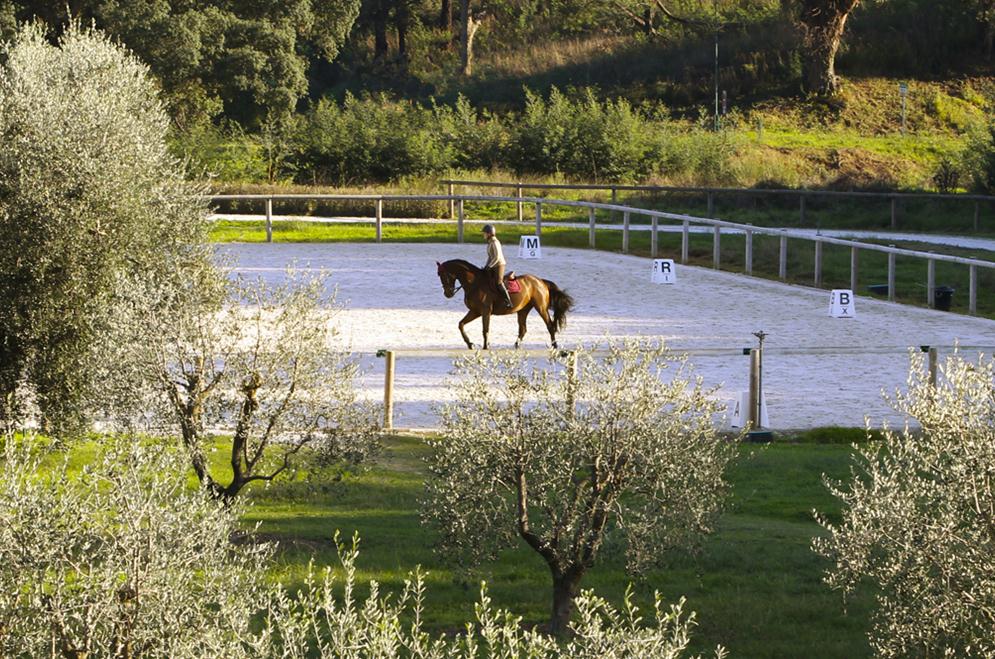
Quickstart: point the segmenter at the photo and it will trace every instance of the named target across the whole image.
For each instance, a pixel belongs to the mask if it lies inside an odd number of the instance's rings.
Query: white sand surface
[[[881,395],[904,387],[908,369],[908,346],[939,345],[942,355],[955,344],[995,349],[995,321],[896,304],[857,295],[854,319],[835,319],[828,316],[829,292],[690,266],[678,266],[676,285],[651,284],[649,259],[587,250],[543,247],[541,260],[518,259],[516,245],[504,246],[510,269],[552,280],[572,295],[577,303],[559,340],[562,348],[596,343],[606,337],[661,337],[674,349],[727,348],[728,354],[691,356],[706,384],[719,387],[715,395],[730,405],[748,385],[749,358],[735,353],[758,344],[753,331],[767,332],[763,380],[772,429],[796,429],[833,425],[862,426],[866,415],[873,425],[903,423]],[[480,264],[485,258],[482,244],[288,244],[225,244],[217,249],[234,257],[238,271],[272,280],[283,278],[287,265],[327,270],[345,309],[336,319],[342,341],[361,354],[367,371],[361,383],[365,397],[382,399],[384,365],[375,355],[377,350],[459,349],[464,347],[456,325],[466,311],[461,294],[446,300],[436,273],[436,262],[461,257]],[[433,405],[446,399],[444,380],[452,362],[444,357],[398,357],[395,391],[395,426],[405,428],[432,428],[438,424]],[[490,339],[493,348],[512,347],[518,330],[515,316],[492,318]],[[526,348],[546,348],[549,338],[538,314],[530,315]],[[473,341],[480,342],[481,327],[479,319],[466,328]]]

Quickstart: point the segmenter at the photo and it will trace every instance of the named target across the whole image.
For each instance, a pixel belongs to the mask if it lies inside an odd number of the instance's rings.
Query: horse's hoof
[[[557,349],[558,347],[558,343],[555,341],[553,341],[552,344],[552,348]]]
[[[520,341],[516,341],[514,345],[515,350],[516,349],[518,349],[521,347],[521,343]]]

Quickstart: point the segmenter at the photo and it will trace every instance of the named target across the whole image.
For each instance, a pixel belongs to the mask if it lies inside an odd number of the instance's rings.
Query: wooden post
[[[928,308],[934,308],[935,304],[935,259],[927,259],[927,291],[928,301],[927,299]]]
[[[928,355],[929,383],[931,387],[935,388],[937,383],[938,361],[938,349],[932,345],[928,350]]]
[[[687,263],[689,259],[689,221],[684,219],[682,230],[682,244],[681,255],[682,263]]]
[[[375,216],[376,238],[376,242],[379,243],[382,241],[382,221],[383,215],[382,211],[383,207],[383,199],[377,199],[375,203]]]
[[[747,417],[749,430],[754,430],[760,427],[761,418],[758,412],[761,403],[760,380],[760,373],[761,349],[753,347],[750,351],[750,368],[749,385]]]
[[[820,239],[815,239],[815,252],[814,275],[814,286],[818,288],[822,286],[822,274],[823,252],[823,241]]]
[[[389,431],[393,429],[393,397],[394,383],[395,355],[393,351],[386,351],[385,356],[385,375],[384,398],[384,429]]]
[[[658,254],[658,217],[654,215],[655,216],[651,216],[651,258],[656,258]]]
[[[517,192],[518,201],[517,202],[517,219],[520,223],[524,221],[523,210],[524,203],[522,202],[523,192],[522,184],[518,183],[516,192]]]
[[[713,269],[720,269],[721,241],[721,230],[720,226],[716,225],[713,230]]]
[[[745,265],[745,274],[752,274],[753,270],[753,233],[752,229],[747,229],[745,235],[745,253],[744,257]]]
[[[537,236],[541,236],[542,220],[542,206],[541,202],[536,202],[535,213],[535,232]]]
[[[457,243],[464,243],[464,223],[465,219],[464,200],[460,198],[457,204]]]
[[[858,283],[858,248],[854,245],[851,249],[850,283],[851,291],[856,292]]]
[[[977,266],[973,265],[969,265],[969,315],[977,315]]]
[[[894,302],[896,299],[896,293],[895,289],[896,283],[896,255],[893,253],[888,253],[888,273],[887,277],[888,295],[888,300]],[[890,247],[894,247],[894,245],[890,245]]]
[[[265,208],[266,218],[265,222],[266,240],[269,244],[273,242],[272,229],[272,213],[273,199],[270,197],[265,200]]]
[[[806,218],[806,199],[804,195],[800,195],[800,202],[799,206],[800,214],[800,225],[804,226]]]
[[[448,203],[449,213],[449,220],[455,219],[455,200],[453,199],[454,191],[454,184],[450,183],[448,185],[448,193],[449,199]]]
[[[611,191],[611,201],[612,205],[617,205],[617,200],[618,194],[617,196],[618,189],[612,186]],[[613,222],[617,216],[617,211],[612,210],[610,214],[610,217]]]
[[[714,194],[710,190],[707,194],[707,212],[706,214],[709,218],[713,217],[714,211]]]
[[[894,197],[891,198],[891,229],[897,229],[898,224],[897,213],[897,199]]]
[[[786,233],[783,233],[780,237],[779,262],[779,278],[782,280],[786,280],[787,276],[787,253],[788,241]]]
[[[630,225],[630,212],[626,210],[623,214],[623,231],[622,252],[626,255],[629,251]]]
[[[589,210],[589,247],[595,248],[596,244],[596,229],[595,225],[596,219],[596,213],[595,208],[591,207]]]

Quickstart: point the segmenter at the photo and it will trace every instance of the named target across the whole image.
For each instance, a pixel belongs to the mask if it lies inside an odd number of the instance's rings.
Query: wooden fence
[[[764,355],[827,355],[838,356],[844,354],[906,354],[910,348],[895,347],[838,346],[815,348],[709,348],[675,349],[674,354],[718,356],[749,356],[749,375],[748,404],[744,417],[744,428],[756,430],[762,427],[759,421],[761,417],[760,403],[763,386],[762,364]],[[395,378],[398,358],[419,358],[455,359],[467,354],[467,350],[437,349],[419,349],[399,350],[381,349],[376,355],[384,359],[384,387],[383,428],[389,431],[394,429]],[[929,382],[935,386],[937,381],[939,352],[970,351],[992,352],[995,346],[938,346],[920,345],[919,350],[927,355]],[[548,358],[552,356],[563,360],[569,381],[575,381],[577,374],[576,350],[514,350],[515,353],[537,358]],[[605,350],[587,350],[588,355],[604,356],[610,353]]]
[[[460,188],[471,188],[514,189],[516,196],[523,197],[526,190],[547,191],[565,190],[610,192],[612,204],[618,203],[618,192],[674,193],[699,195],[705,198],[708,217],[713,217],[716,197],[732,195],[758,197],[794,197],[798,198],[799,220],[803,225],[806,221],[807,205],[805,200],[816,198],[854,199],[877,199],[887,201],[890,209],[890,228],[899,229],[900,209],[905,201],[915,200],[944,201],[960,204],[973,202],[973,228],[975,232],[981,231],[981,205],[995,206],[995,196],[964,194],[881,192],[855,192],[820,190],[794,189],[731,188],[711,187],[633,185],[615,184],[556,184],[509,182],[497,182],[447,179],[439,182],[446,187],[448,197],[456,197],[464,192]],[[523,203],[518,203],[517,208],[519,222],[523,220]],[[450,218],[454,218],[454,209],[450,205]]]
[[[353,220],[374,223],[377,243],[382,240],[384,204],[390,202],[445,201],[451,205],[455,218],[443,221],[455,223],[457,242],[463,242],[465,225],[468,221],[465,206],[467,202],[503,203],[534,206],[534,229],[537,237],[543,232],[543,206],[559,206],[586,209],[588,213],[588,243],[591,248],[597,247],[597,230],[622,231],[622,253],[628,253],[633,216],[649,217],[650,253],[652,258],[657,258],[660,221],[679,224],[681,235],[680,262],[688,263],[691,226],[710,228],[712,235],[712,266],[718,270],[721,259],[721,240],[723,231],[745,234],[744,274],[753,275],[753,240],[755,235],[776,236],[779,240],[778,274],[780,279],[787,280],[788,239],[814,242],[814,287],[821,287],[824,244],[850,248],[850,290],[857,291],[859,254],[861,250],[887,254],[887,295],[890,302],[896,299],[896,256],[910,257],[925,261],[927,268],[925,287],[927,306],[936,306],[936,262],[957,264],[968,267],[968,310],[971,315],[977,314],[978,268],[995,269],[995,262],[905,249],[895,247],[817,235],[782,229],[758,227],[747,224],[639,208],[616,204],[534,197],[469,195],[456,193],[444,195],[343,195],[320,194],[256,195],[213,195],[208,198],[214,201],[237,200],[258,200],[264,204],[267,241],[272,241],[273,203],[280,200],[332,200],[367,201],[372,205],[373,217]],[[622,224],[597,224],[596,211],[621,214]],[[557,226],[579,226],[575,224],[557,222]]]

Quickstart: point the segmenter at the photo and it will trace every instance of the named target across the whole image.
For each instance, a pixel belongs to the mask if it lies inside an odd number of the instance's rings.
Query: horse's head
[[[446,298],[452,298],[458,290],[456,287],[457,278],[455,274],[449,271],[443,263],[437,262],[437,270],[443,289],[444,294]]]

